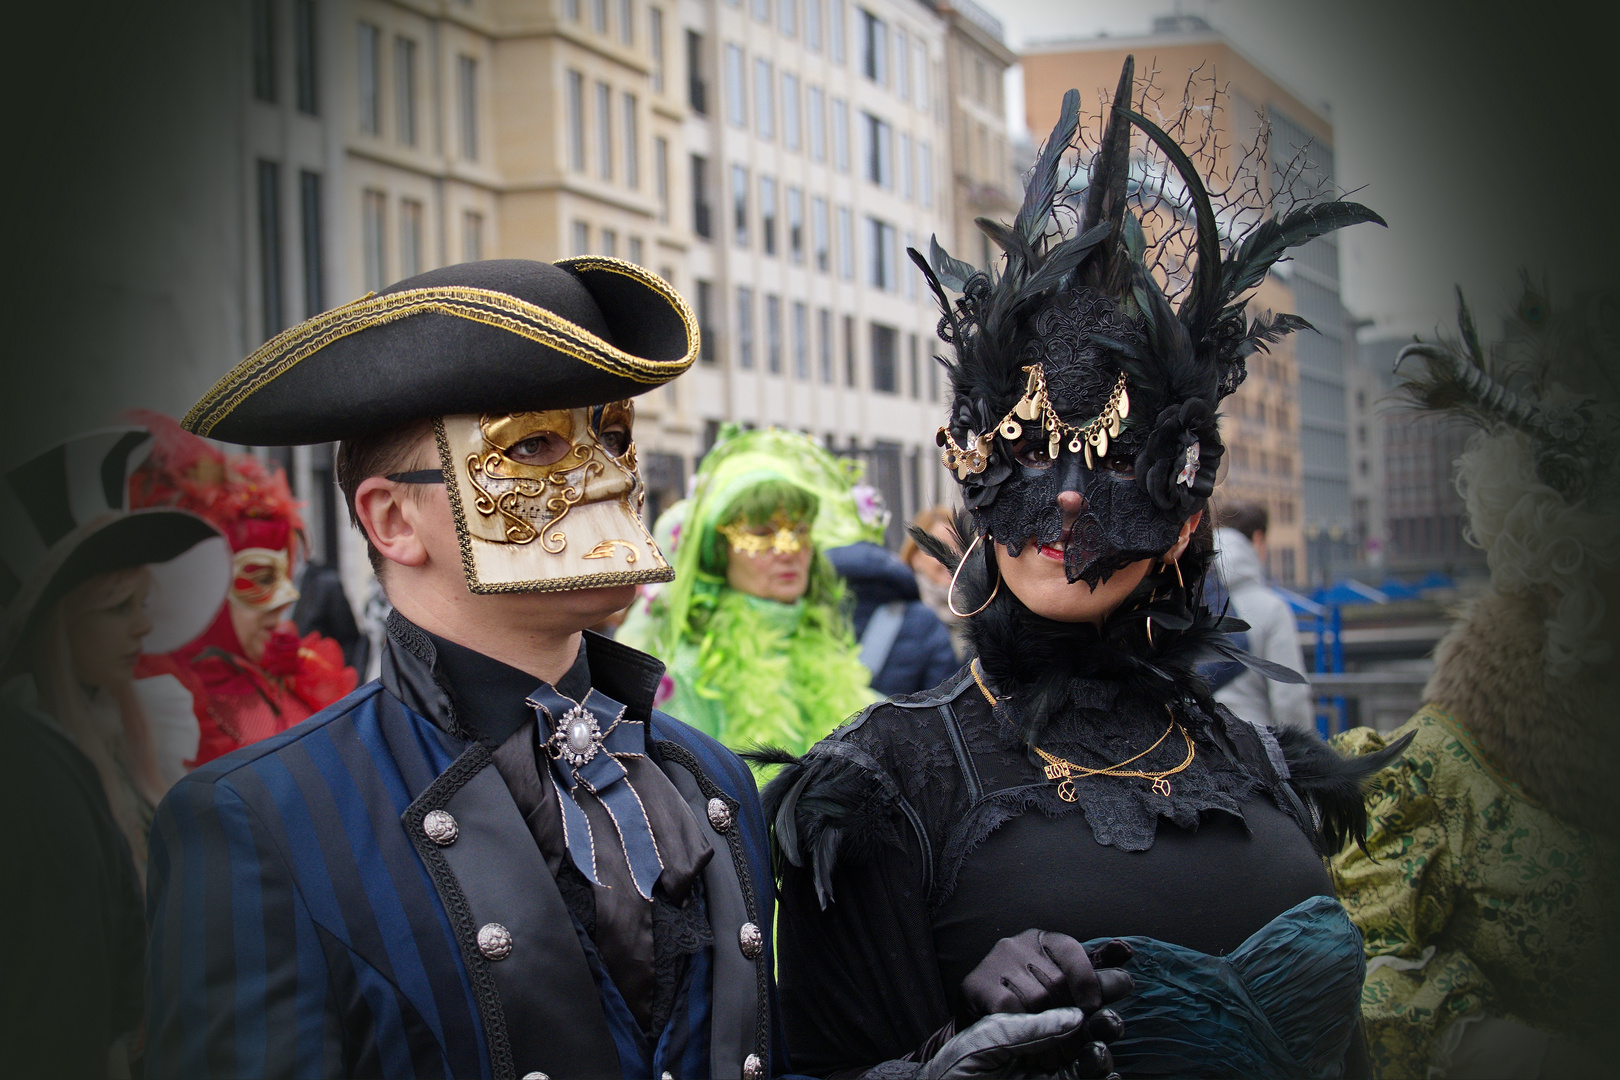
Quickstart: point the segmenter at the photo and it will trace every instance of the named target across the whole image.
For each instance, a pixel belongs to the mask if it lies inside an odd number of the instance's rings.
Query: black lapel
[[[502,1080],[539,1071],[552,1076],[620,1076],[620,1061],[601,1006],[597,985],[558,887],[486,747],[474,741],[407,809],[400,820],[426,866],[454,926],[483,1021],[494,1076]],[[490,959],[480,950],[479,932],[490,924],[500,924],[510,936],[510,951],[502,959]],[[453,840],[441,845],[428,836],[423,820],[430,811],[446,811],[454,820]],[[448,831],[440,818],[431,823],[442,840]]]
[[[761,1063],[770,1061],[770,976],[764,952],[752,960],[743,953],[741,935],[745,922],[760,927],[760,911],[742,845],[738,804],[707,775],[691,753],[674,741],[658,741],[659,765],[709,832],[716,854],[703,870],[704,894],[714,938],[712,1008],[710,1025],[711,1075],[717,1080],[742,1076],[745,1058],[756,1055]],[[715,813],[710,811],[711,800],[720,800]]]

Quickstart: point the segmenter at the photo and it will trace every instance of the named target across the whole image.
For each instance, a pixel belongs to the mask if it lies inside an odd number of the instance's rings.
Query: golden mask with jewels
[[[634,404],[627,400],[597,406],[521,413],[446,416],[438,422],[439,449],[456,521],[469,588],[475,592],[554,591],[669,580],[674,574],[640,519],[645,490],[638,473],[633,438]]]
[[[741,521],[718,527],[717,531],[725,538],[734,553],[757,557],[769,554],[796,554],[809,545],[810,525],[809,521],[793,521],[778,511],[768,522],[760,525],[750,525]]]

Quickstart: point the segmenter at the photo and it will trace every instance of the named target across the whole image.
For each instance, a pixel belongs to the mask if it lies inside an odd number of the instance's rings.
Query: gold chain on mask
[[[1025,394],[993,430],[977,435],[969,433],[967,448],[958,444],[946,426],[939,429],[936,441],[943,447],[942,461],[946,468],[956,472],[959,480],[982,472],[987,468],[993,433],[1011,441],[1018,440],[1024,433],[1024,421],[1037,421],[1048,436],[1048,456],[1055,459],[1066,435],[1071,454],[1084,452],[1088,469],[1094,468],[1094,461],[1107,455],[1111,440],[1117,437],[1130,410],[1126,375],[1122,371],[1102,411],[1084,425],[1074,425],[1063,421],[1050,402],[1043,369],[1039,364],[1023,367],[1028,376]]]

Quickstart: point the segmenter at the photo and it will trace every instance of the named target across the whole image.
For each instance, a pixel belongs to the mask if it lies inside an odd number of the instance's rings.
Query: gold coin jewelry
[[[1062,801],[1073,803],[1078,799],[1073,781],[1078,778],[1096,776],[1148,779],[1155,794],[1168,797],[1172,790],[1169,777],[1187,769],[1195,759],[1196,749],[1190,733],[1174,719],[1173,713],[1167,729],[1151,746],[1128,759],[1107,767],[1093,768],[1076,764],[1033,745],[1031,747],[1046,763],[1044,771],[1048,780],[1059,781],[1057,792]],[[1180,730],[1187,748],[1186,758],[1176,767],[1160,771],[1128,770],[1124,768],[1158,748],[1174,730]],[[979,664],[975,658],[971,670],[980,690],[993,707],[998,699],[989,690],[980,675]]]

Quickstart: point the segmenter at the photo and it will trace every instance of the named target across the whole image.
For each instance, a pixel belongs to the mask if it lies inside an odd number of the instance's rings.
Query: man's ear
[[[356,516],[371,543],[388,561],[407,566],[421,566],[427,561],[428,552],[408,513],[402,484],[380,477],[371,477],[362,481],[355,491]]]

